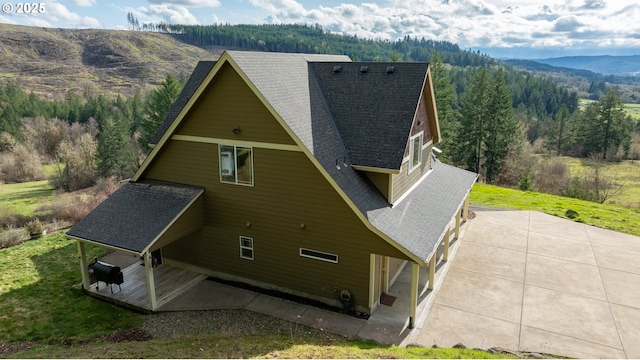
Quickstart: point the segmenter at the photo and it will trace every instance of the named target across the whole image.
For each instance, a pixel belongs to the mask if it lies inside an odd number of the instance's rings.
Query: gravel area
[[[337,339],[343,337],[331,333],[299,324],[242,309],[226,310],[188,311],[157,313],[145,316],[141,330],[155,338],[177,337],[183,335],[206,334],[240,334],[245,335],[268,334],[283,334],[292,335],[298,338],[312,338]]]

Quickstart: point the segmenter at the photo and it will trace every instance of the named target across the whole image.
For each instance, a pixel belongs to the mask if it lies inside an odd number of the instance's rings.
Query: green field
[[[47,180],[30,182],[0,185],[0,214],[5,213],[22,215],[28,217],[34,216],[36,210],[39,206],[49,202],[53,189]]]
[[[636,104],[624,103],[624,108],[627,114],[637,121],[640,121],[640,104]]]

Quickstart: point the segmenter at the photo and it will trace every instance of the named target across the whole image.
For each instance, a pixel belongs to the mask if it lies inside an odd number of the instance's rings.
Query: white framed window
[[[409,165],[409,172],[413,171],[415,168],[419,167],[422,163],[422,151],[423,137],[424,133],[420,132],[410,138]]]
[[[248,237],[244,236],[240,236],[240,257],[244,259],[253,260],[254,260],[253,238]]]
[[[338,263],[338,255],[323,252],[304,248],[300,248],[300,256],[303,257],[319,260],[334,263]]]
[[[219,145],[220,181],[224,183],[238,184],[243,185],[253,186],[253,153],[251,147],[246,147],[227,145]]]

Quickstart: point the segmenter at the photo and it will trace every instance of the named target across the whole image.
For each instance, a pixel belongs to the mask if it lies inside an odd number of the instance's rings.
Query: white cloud
[[[148,0],[149,4],[164,5],[173,5],[185,7],[217,7],[221,5],[219,0]]]
[[[53,0],[46,3],[46,9],[44,13],[37,13],[29,14],[29,19],[24,22],[28,25],[48,27],[55,26],[86,28],[101,28],[101,23],[96,18],[87,16],[81,16],[76,13],[70,11],[62,4],[57,1]]]
[[[619,0],[614,3],[601,0],[572,0],[542,4],[537,0],[393,0],[385,2],[323,6],[308,9],[296,0],[250,0],[251,4],[267,12],[270,22],[319,24],[331,32],[352,34],[359,37],[394,40],[407,35],[454,42],[464,48],[493,47],[568,47],[601,46],[608,43],[640,47],[640,40],[636,34],[640,33],[640,27],[636,19],[640,18],[640,6],[632,0]]]
[[[141,7],[133,9],[129,8],[125,10],[130,11],[143,23],[147,23],[149,22],[158,23],[162,22],[170,24],[188,24],[190,25],[199,23],[195,16],[189,12],[189,11],[186,7],[182,6],[167,4],[163,4],[159,5],[151,5],[148,7]]]
[[[70,0],[70,2],[78,6],[85,7],[91,7],[96,5],[96,0]]]

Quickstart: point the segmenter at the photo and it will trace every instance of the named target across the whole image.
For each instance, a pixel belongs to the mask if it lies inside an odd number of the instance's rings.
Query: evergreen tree
[[[430,63],[430,70],[433,81],[434,93],[436,104],[442,139],[438,146],[444,151],[439,157],[445,162],[452,157],[455,141],[455,137],[458,131],[459,125],[458,121],[459,115],[459,111],[455,107],[457,103],[457,97],[454,86],[447,75],[447,71],[441,59],[439,51],[436,51]]]
[[[6,132],[19,139],[21,138],[21,134],[20,130],[21,124],[21,119],[17,112],[12,104],[6,104],[3,109],[0,109],[0,132]]]
[[[567,151],[572,145],[573,134],[572,133],[572,125],[574,118],[569,112],[568,108],[563,104],[560,108],[555,117],[554,122],[552,122],[544,141],[543,145],[546,150],[553,151],[559,156]]]
[[[581,155],[584,156],[594,153],[600,154],[602,159],[607,159],[616,154],[620,147],[627,148],[630,143],[633,122],[625,114],[621,97],[617,93],[616,88],[612,88],[598,102],[593,103],[586,107],[584,113],[582,114],[579,129],[579,141],[582,145]]]
[[[104,177],[115,176],[120,179],[127,178],[134,174],[137,167],[137,153],[129,133],[129,126],[128,121],[123,118],[115,121],[109,118],[103,125],[103,130],[100,134],[97,147],[97,169],[99,174]]]
[[[456,147],[454,157],[455,163],[463,165],[469,170],[479,173],[482,165],[483,155],[483,142],[486,132],[486,123],[491,115],[490,110],[492,82],[486,68],[483,67],[478,69],[467,91],[462,94],[461,101],[461,117],[460,128],[456,137]]]
[[[183,85],[170,74],[169,74],[160,86],[152,91],[147,97],[144,110],[145,118],[141,125],[141,132],[139,141],[142,146],[145,150],[153,139],[156,133],[164,121],[167,114],[181,92]]]
[[[479,68],[468,90],[464,92],[461,101],[461,125],[456,138],[457,146],[455,157],[457,163],[465,165],[467,169],[479,173],[483,170],[486,183],[492,183],[501,171],[507,156],[522,144],[522,133],[519,128],[519,124],[515,119],[512,107],[511,95],[504,78],[504,74],[500,69],[493,79],[486,68]]]
[[[484,168],[487,183],[492,183],[502,169],[505,160],[510,151],[521,144],[519,124],[515,120],[512,105],[511,95],[505,82],[503,70],[499,69],[492,83],[491,96],[491,100],[489,104],[489,115],[486,125],[486,132],[483,140],[485,149],[484,155],[485,159]]]

